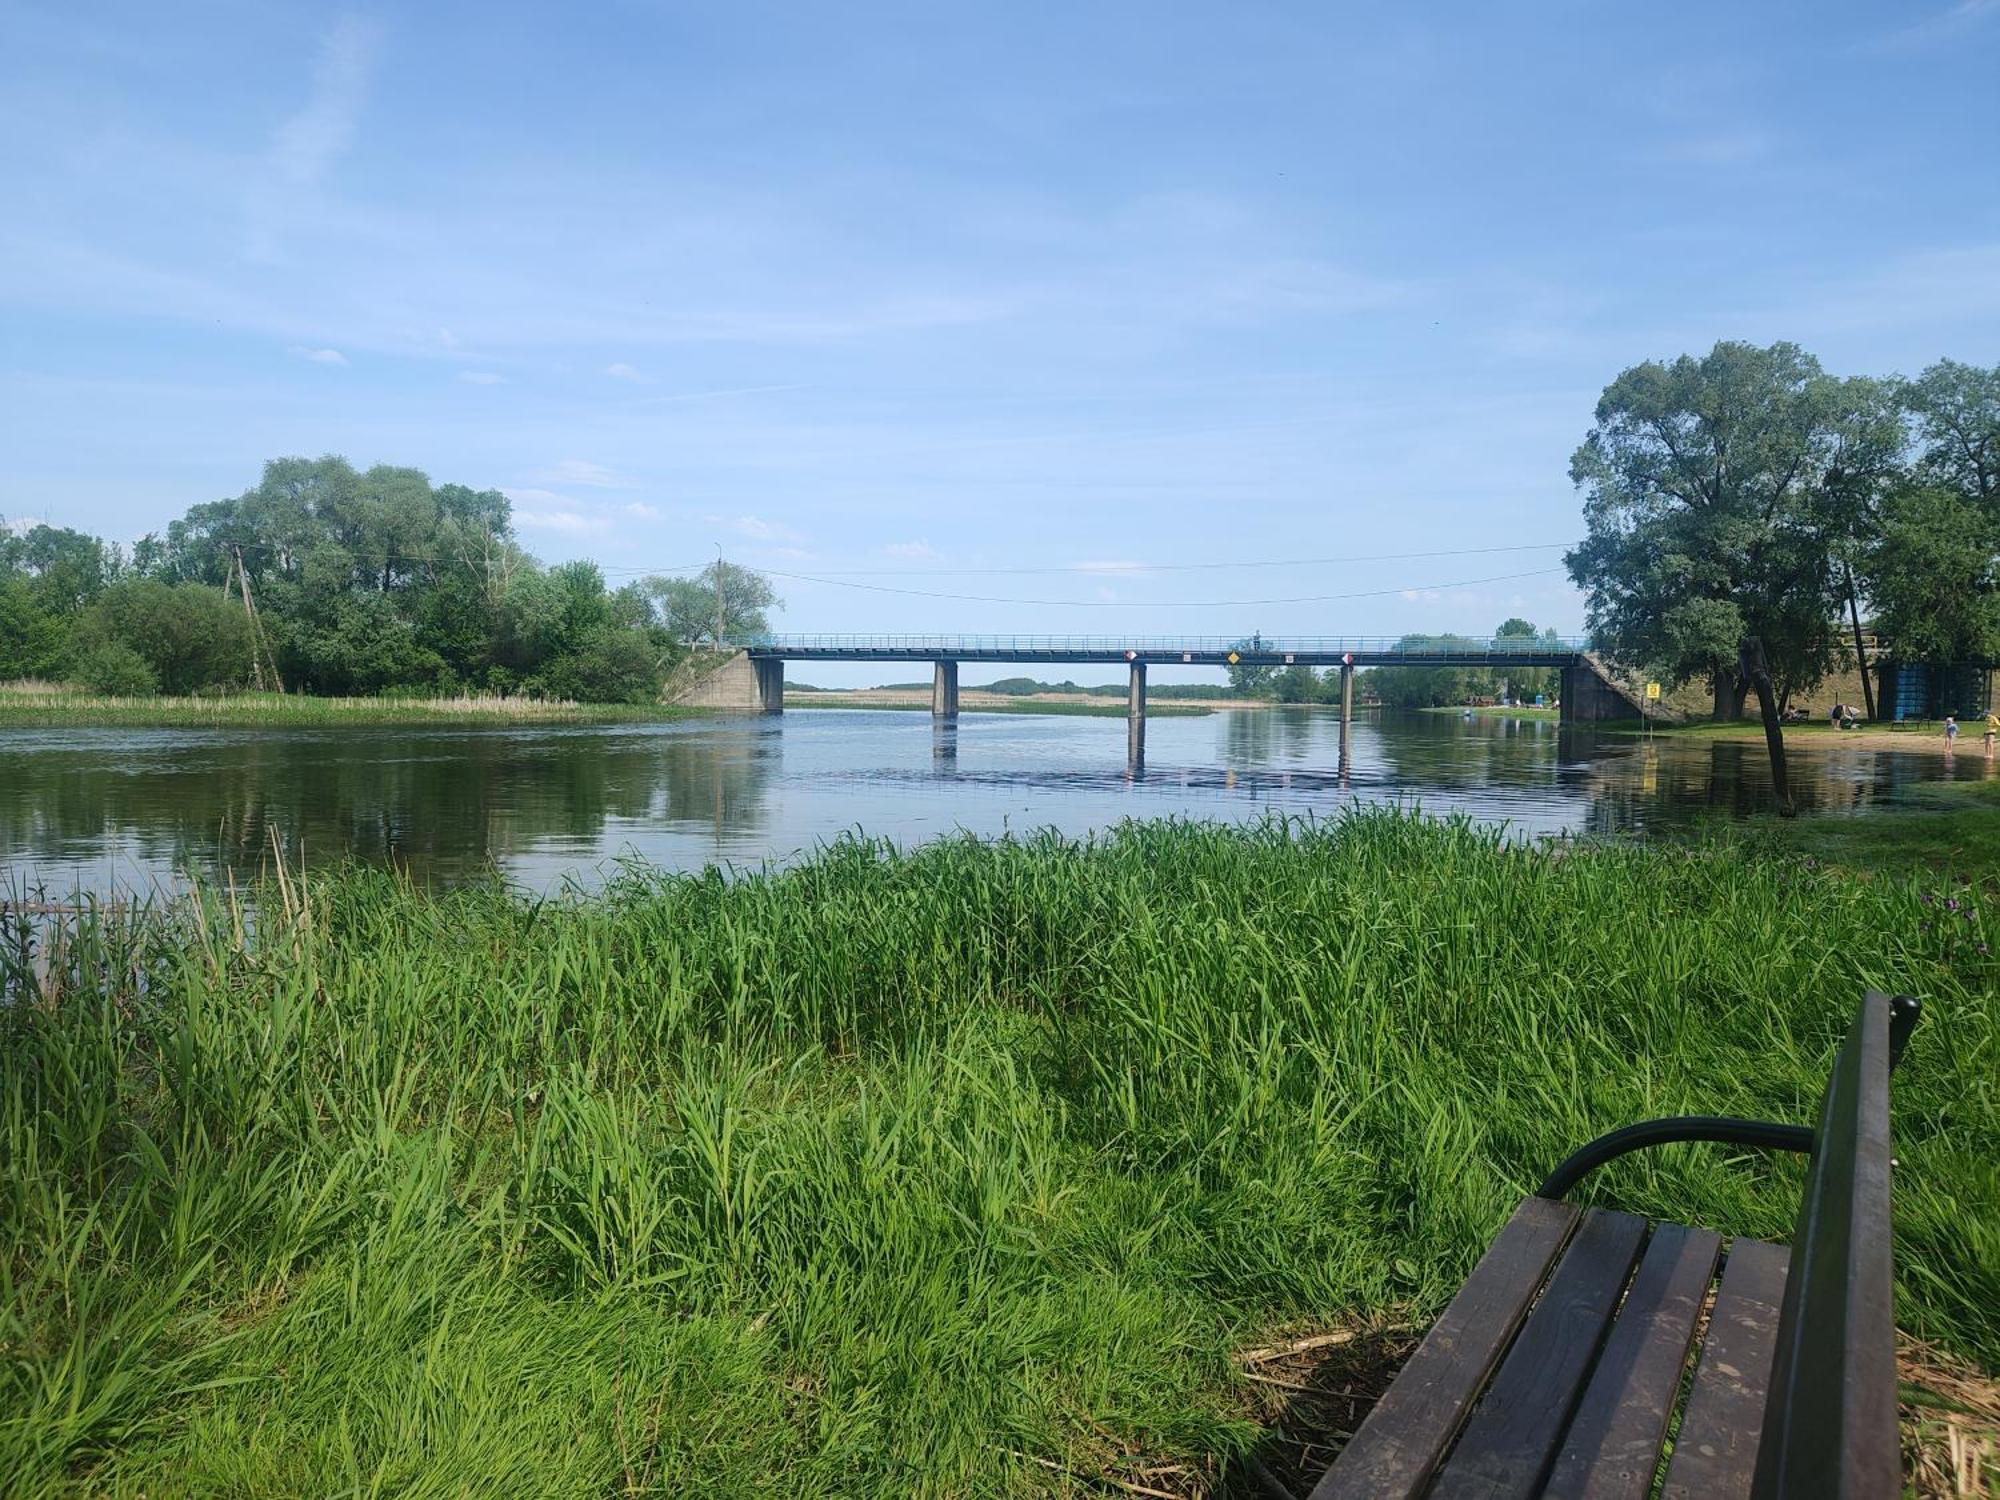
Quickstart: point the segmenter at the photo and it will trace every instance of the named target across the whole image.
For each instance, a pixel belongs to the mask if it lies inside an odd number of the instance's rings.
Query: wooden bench
[[[1815,1129],[1709,1116],[1650,1122],[1608,1134],[1567,1159],[1516,1212],[1312,1494],[1313,1500],[1489,1500],[1531,1496],[1643,1500],[1657,1492],[1665,1500],[1873,1500],[1900,1495],[1890,1229],[1889,1077],[1919,1013],[1915,999],[1867,994],[1832,1071]],[[1718,1233],[1561,1201],[1587,1172],[1619,1155],[1663,1142],[1695,1139],[1809,1152],[1808,1180],[1790,1248]]]

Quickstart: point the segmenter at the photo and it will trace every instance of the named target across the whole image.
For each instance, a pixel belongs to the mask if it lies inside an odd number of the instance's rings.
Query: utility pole
[[[249,626],[253,683],[258,691],[265,691],[265,661],[269,663],[272,687],[281,695],[285,690],[276,666],[274,654],[271,650],[253,602],[240,546],[233,548],[234,568]]]
[[[724,582],[723,576],[724,564],[721,546],[717,544],[718,558],[715,567],[716,617],[715,640],[715,649],[719,654],[723,648],[723,638],[725,625]]]

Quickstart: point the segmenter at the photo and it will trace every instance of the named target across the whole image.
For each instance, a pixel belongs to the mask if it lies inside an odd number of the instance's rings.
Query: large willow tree
[[[1780,811],[1791,812],[1780,722],[1780,699],[1818,684],[1841,650],[1839,610],[1847,589],[1841,563],[1855,508],[1895,466],[1902,439],[1894,404],[1874,381],[1833,379],[1797,345],[1723,342],[1703,356],[1634,365],[1609,384],[1596,407],[1594,427],[1572,459],[1571,478],[1583,492],[1587,538],[1564,559],[1586,598],[1590,627],[1614,658],[1646,667],[1675,683],[1708,679],[1718,717],[1738,717],[1748,692],[1756,692],[1766,731]]]

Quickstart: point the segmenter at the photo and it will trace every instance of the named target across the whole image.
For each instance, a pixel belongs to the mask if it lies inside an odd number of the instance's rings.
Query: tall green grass
[[[1861,988],[1914,990],[1929,1006],[1896,1084],[1899,1321],[1987,1364],[2000,1364],[2000,991],[1994,915],[1948,889],[1865,880],[1734,850],[1507,848],[1491,833],[1377,811],[1319,827],[1132,824],[1092,841],[941,842],[907,854],[852,840],[780,875],[675,877],[634,870],[602,894],[531,902],[494,887],[433,896],[363,870],[267,889],[253,914],[218,901],[12,928],[0,959],[0,1466],[25,1492],[838,1495],[1093,1493],[1093,1477],[1148,1475],[1189,1493],[1256,1442],[1228,1352],[1276,1330],[1438,1307],[1521,1194],[1566,1150],[1619,1122],[1689,1110],[1806,1121]],[[1591,1180],[1603,1200],[1752,1235],[1786,1236],[1800,1180],[1796,1162],[1687,1146],[1627,1159]]]

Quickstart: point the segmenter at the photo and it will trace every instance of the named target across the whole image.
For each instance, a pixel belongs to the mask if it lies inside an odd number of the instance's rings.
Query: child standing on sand
[[[1989,757],[1994,754],[1996,734],[2000,734],[2000,709],[1989,710],[1985,718],[1983,738],[1983,749]]]
[[[1954,748],[1959,732],[1959,728],[1954,717],[1948,714],[1943,724],[1948,750]]]

